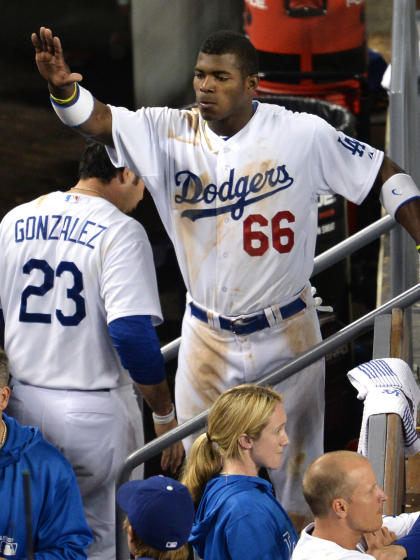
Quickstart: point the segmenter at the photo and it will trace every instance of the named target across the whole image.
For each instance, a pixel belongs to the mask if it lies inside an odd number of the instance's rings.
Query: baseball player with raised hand
[[[204,41],[198,55],[193,81],[198,107],[190,110],[145,107],[135,111],[105,105],[79,84],[83,76],[71,72],[64,60],[60,41],[47,27],[32,35],[38,69],[48,82],[53,108],[65,124],[106,144],[114,165],[129,167],[145,181],[173,244],[188,292],[176,381],[176,402],[179,421],[184,421],[205,409],[229,386],[257,380],[320,341],[319,324],[308,280],[312,271],[317,225],[317,201],[319,194],[336,193],[360,204],[373,187],[380,193],[384,205],[420,244],[420,193],[412,179],[375,148],[340,133],[317,116],[293,113],[285,108],[252,100],[259,80],[256,50],[243,35],[228,31],[215,32]],[[270,473],[279,499],[298,527],[309,512],[301,491],[301,480],[305,467],[323,451],[324,367],[321,360],[275,387],[284,394],[291,443],[284,459],[284,468]]]
[[[80,181],[67,192],[56,191],[15,208],[6,215],[0,225],[0,306],[5,322],[5,348],[9,356],[13,390],[8,412],[23,424],[38,426],[45,437],[62,451],[74,468],[81,492],[87,520],[94,534],[95,542],[89,549],[89,558],[113,559],[115,555],[115,479],[118,470],[128,455],[144,444],[142,418],[133,387],[134,380],[153,412],[156,434],[160,435],[177,425],[155,327],[162,319],[151,247],[143,227],[124,213],[133,209],[143,197],[144,184],[135,174],[124,167],[117,168],[112,165],[103,145],[91,144],[86,148],[79,166]],[[180,443],[164,451],[161,466],[176,471],[182,460],[183,450]]]

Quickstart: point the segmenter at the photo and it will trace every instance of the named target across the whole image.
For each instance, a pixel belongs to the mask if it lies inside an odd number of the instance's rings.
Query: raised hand
[[[83,78],[80,73],[72,73],[64,59],[61,43],[59,38],[53,35],[51,30],[41,26],[39,36],[34,32],[31,36],[31,40],[35,50],[35,60],[39,71],[42,77],[48,81],[51,93],[61,98],[65,98],[71,95],[74,82],[80,82]]]

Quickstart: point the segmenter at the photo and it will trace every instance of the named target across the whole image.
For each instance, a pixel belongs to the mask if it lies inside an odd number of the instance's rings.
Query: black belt
[[[247,317],[241,317],[232,320],[222,316],[218,317],[219,323],[221,329],[230,331],[238,335],[250,334],[268,327],[271,327],[264,312],[261,313]],[[279,308],[282,319],[285,319],[292,316],[307,307],[306,304],[301,298],[299,298],[286,305]],[[209,323],[208,319],[207,312],[200,308],[192,302],[189,302],[192,315],[204,322]]]

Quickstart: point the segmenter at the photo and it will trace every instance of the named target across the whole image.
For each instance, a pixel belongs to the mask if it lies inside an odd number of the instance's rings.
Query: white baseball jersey
[[[369,191],[381,165],[383,153],[336,130],[322,119],[313,115],[292,112],[280,106],[255,102],[256,111],[245,127],[226,141],[212,132],[197,110],[177,110],[165,108],[143,108],[133,112],[111,106],[115,150],[107,149],[115,166],[127,166],[142,177],[151,193],[163,222],[174,245],[182,274],[188,290],[194,300],[205,308],[229,316],[252,313],[275,303],[288,303],[304,287],[312,272],[317,228],[317,201],[320,194],[337,193],[356,203],[361,203]]]
[[[371,188],[383,158],[383,153],[340,133],[317,116],[292,112],[282,107],[255,102],[255,112],[249,123],[227,141],[212,132],[197,110],[176,110],[165,108],[142,108],[135,112],[111,106],[114,149],[107,149],[114,165],[128,167],[142,177],[154,200],[162,220],[173,243],[184,280],[192,299],[206,310],[208,324],[192,315],[188,305],[184,318],[175,387],[178,421],[183,422],[209,407],[221,392],[236,384],[255,381],[278,368],[320,341],[319,323],[308,285],[312,269],[317,230],[318,194],[338,193],[357,203],[362,201]],[[301,490],[301,479],[308,464],[323,452],[324,392],[324,361],[318,361],[274,387],[284,394],[288,420],[287,427],[291,443],[286,450],[282,468],[270,473],[277,497],[290,515],[308,515],[309,511]],[[274,305],[286,305],[299,295],[306,302],[306,309],[268,328],[243,336],[217,328],[218,314],[233,317],[255,313]],[[187,451],[193,437],[183,441]]]
[[[17,207],[6,215],[0,225],[0,304],[5,320],[5,348],[10,360],[10,369],[14,378],[23,383],[48,388],[85,390],[112,389],[131,382],[128,372],[122,367],[109,335],[107,324],[118,318],[134,315],[151,315],[154,325],[162,320],[151,248],[143,227],[135,220],[127,216],[105,199],[81,194],[55,192]]]
[[[311,536],[314,524],[312,523],[302,530],[300,538],[293,552],[291,560],[371,560],[375,560],[373,556],[365,552],[365,549],[362,543],[357,544],[357,550],[352,550],[346,549],[331,541]],[[408,514],[405,513],[395,517],[387,516],[383,516],[383,525],[396,534],[397,539],[406,536],[413,526],[419,516],[420,512]]]

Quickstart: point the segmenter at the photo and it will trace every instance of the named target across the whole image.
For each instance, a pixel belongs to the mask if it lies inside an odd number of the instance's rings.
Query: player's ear
[[[254,94],[257,88],[259,83],[259,79],[258,74],[252,74],[247,77],[247,87],[250,93]]]
[[[118,170],[118,175],[120,183],[124,184],[125,183],[128,181],[129,175],[129,170],[125,167]]]

